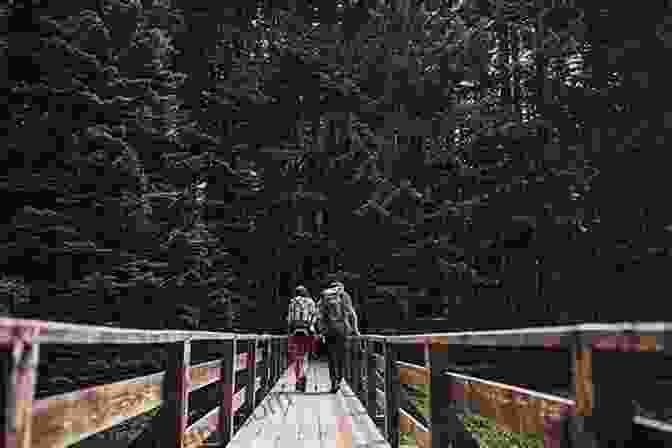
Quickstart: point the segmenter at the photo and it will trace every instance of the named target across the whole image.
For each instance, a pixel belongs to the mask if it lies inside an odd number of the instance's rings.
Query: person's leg
[[[294,363],[294,379],[293,384],[295,385],[298,380],[297,357],[298,350],[297,345],[297,335],[290,334],[288,341],[288,360],[290,364]],[[292,385],[292,381],[290,381],[290,385]]]
[[[339,385],[344,376],[345,365],[346,345],[346,339],[343,337],[339,337],[339,349],[338,353],[339,357],[337,375],[337,380]]]
[[[334,374],[332,377],[332,391],[334,392],[339,389],[341,381],[342,381],[344,372],[343,371],[344,366],[345,344],[345,338],[338,336],[334,336],[331,348],[333,352],[334,364]]]
[[[307,344],[309,336],[304,335],[302,334],[297,337],[298,341],[297,362],[296,366],[297,378],[297,389],[305,392],[306,380],[306,372],[305,359],[308,347]]]
[[[337,360],[336,357],[337,351],[335,345],[334,336],[328,334],[325,338],[325,347],[327,354],[328,363],[330,379],[332,384],[332,389],[336,382],[335,383],[336,376],[336,364]]]

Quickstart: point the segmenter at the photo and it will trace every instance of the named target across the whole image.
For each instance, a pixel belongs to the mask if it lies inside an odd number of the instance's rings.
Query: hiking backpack
[[[331,290],[326,290],[321,305],[321,312],[323,320],[323,323],[326,328],[327,333],[333,334],[337,334],[345,336],[350,334],[352,329],[349,320],[349,311],[347,308],[342,296],[339,292]]]
[[[303,327],[308,328],[312,324],[314,315],[316,311],[314,302],[310,298],[298,296],[291,300],[289,308],[289,324],[293,327]]]

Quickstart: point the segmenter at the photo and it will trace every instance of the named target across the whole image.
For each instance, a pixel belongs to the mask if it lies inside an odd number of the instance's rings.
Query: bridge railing
[[[383,420],[383,432],[393,448],[399,448],[400,431],[414,433],[420,448],[470,447],[477,448],[478,444],[464,427],[457,414],[473,413],[494,419],[498,426],[512,432],[537,434],[543,437],[545,447],[604,447],[621,446],[631,439],[636,426],[663,433],[666,441],[672,439],[672,424],[636,415],[633,400],[636,391],[647,379],[634,357],[623,363],[623,352],[656,352],[666,356],[672,355],[672,323],[643,323],[639,324],[586,324],[571,326],[456,333],[391,336],[366,335],[351,338],[366,346],[363,357],[360,350],[349,350],[346,365],[346,377],[374,420]],[[566,367],[571,377],[572,400],[458,373],[450,370],[452,364],[451,350],[458,346],[520,348],[526,347],[568,351],[571,361]],[[402,383],[409,385],[427,385],[430,391],[430,424],[427,428],[400,407],[400,388]],[[415,344],[424,355],[425,365],[417,365],[400,361],[398,355],[401,344]],[[375,387],[377,380],[383,382],[384,390]],[[376,415],[377,407],[383,409],[383,415]],[[521,369],[534,369],[536,366],[520,366]],[[362,387],[362,378],[366,378],[366,387]]]
[[[219,442],[224,447],[233,437],[235,415],[240,412],[248,414],[253,411],[259,397],[265,395],[288,367],[286,336],[187,331],[161,331],[125,329],[31,320],[0,318],[0,344],[2,351],[2,426],[0,430],[0,448],[50,448],[65,447],[160,406],[158,440],[160,447],[190,448],[200,446],[211,434],[218,434]],[[168,354],[166,370],[155,374],[78,390],[34,401],[39,355],[39,346],[43,344],[164,344]],[[211,384],[217,384],[218,405],[188,427],[188,394]],[[199,341],[217,341],[225,354],[223,358],[191,366],[191,344]],[[248,370],[247,383],[236,393],[236,372]],[[236,347],[244,344],[242,354]]]

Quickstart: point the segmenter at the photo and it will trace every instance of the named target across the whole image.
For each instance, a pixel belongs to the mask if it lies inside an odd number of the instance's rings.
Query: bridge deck
[[[308,369],[307,394],[294,392],[293,375],[284,375],[227,446],[233,448],[268,448],[272,447],[323,448],[390,447],[366,412],[365,408],[345,382],[338,394],[328,394],[330,385],[328,371],[326,363],[312,361]]]

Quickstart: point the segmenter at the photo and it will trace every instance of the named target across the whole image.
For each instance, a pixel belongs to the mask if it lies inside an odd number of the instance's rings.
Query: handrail
[[[350,340],[366,344],[366,357],[358,350],[350,350],[346,359],[347,382],[357,385],[362,378],[367,378],[366,386],[356,390],[372,419],[376,420],[376,405],[382,408],[386,437],[392,448],[399,448],[399,429],[415,432],[419,448],[454,446],[474,448],[478,446],[457,417],[458,413],[476,413],[495,419],[497,424],[513,432],[537,433],[544,436],[544,447],[592,446],[601,448],[630,438],[635,425],[672,436],[672,424],[636,415],[632,403],[632,385],[643,382],[636,362],[615,363],[616,353],[658,352],[669,356],[672,352],[672,322],[651,323],[583,324],[564,326],[482,331],[401,335],[371,335],[351,336]],[[532,347],[570,352],[573,399],[569,399],[450,371],[451,346],[479,346],[509,348]],[[431,417],[428,429],[400,407],[400,384],[430,386]],[[397,344],[418,344],[425,353],[425,367],[398,360]],[[383,346],[378,355],[373,348],[377,344]],[[383,380],[383,391],[376,384],[377,380]],[[600,355],[610,352],[614,355]]]
[[[16,331],[20,329],[30,329],[35,332],[34,342],[38,343],[63,344],[162,344],[178,342],[189,339],[193,341],[206,340],[227,340],[276,339],[285,337],[280,335],[260,334],[246,334],[197,331],[128,329],[103,326],[84,325],[49,321],[5,318],[0,318],[0,345],[17,335]]]
[[[160,446],[187,448],[199,447],[211,434],[218,433],[224,445],[233,437],[233,416],[240,411],[251,413],[261,397],[255,393],[262,388],[264,395],[289,367],[285,335],[225,333],[193,331],[127,329],[36,320],[0,318],[0,364],[4,365],[3,384],[7,386],[3,395],[4,421],[0,433],[0,446],[8,448],[51,448],[64,447],[160,406],[158,430],[149,437],[158,437]],[[34,401],[40,344],[166,344],[169,364],[163,372],[83,389]],[[211,384],[218,384],[218,406],[187,427],[188,394]],[[224,358],[191,366],[191,344],[198,341],[215,341],[224,347]],[[246,384],[236,392],[236,373],[242,369],[250,372]],[[236,347],[241,342],[246,350],[239,354]]]
[[[358,338],[382,342],[405,344],[413,344],[436,343],[475,346],[543,347],[547,348],[571,346],[574,334],[580,333],[586,342],[603,346],[613,345],[615,349],[624,345],[638,345],[642,351],[663,351],[665,347],[665,333],[672,334],[672,323],[666,322],[657,322],[653,323],[630,323],[604,324],[590,323],[567,326],[536,327],[519,329],[419,334],[405,335],[362,335]],[[671,343],[668,338],[668,351]]]
[[[399,446],[399,428],[413,426],[421,437],[423,447],[456,446],[475,446],[457,419],[455,411],[475,411],[493,417],[502,425],[514,431],[543,432],[548,446],[566,446],[571,439],[580,444],[601,447],[606,433],[617,431],[616,439],[628,437],[628,426],[634,423],[657,431],[672,432],[672,425],[632,414],[629,388],[618,384],[616,371],[627,376],[630,382],[637,381],[639,373],[630,365],[615,365],[593,355],[601,351],[672,353],[672,323],[624,323],[620,324],[584,324],[569,326],[469,332],[408,335],[367,335],[350,337],[367,345],[367,356],[362,357],[359,350],[349,350],[346,359],[346,378],[374,418],[376,402],[381,401],[384,409],[385,434],[392,448]],[[3,404],[7,421],[0,433],[4,447],[63,447],[122,422],[157,406],[161,406],[161,446],[195,448],[213,433],[218,433],[225,445],[233,436],[233,416],[240,410],[251,413],[258,400],[255,392],[261,388],[266,392],[288,367],[286,335],[224,333],[192,331],[127,329],[35,320],[0,318],[0,342],[6,364],[4,384],[8,385]],[[164,344],[168,346],[169,362],[165,372],[80,390],[33,402],[40,344]],[[574,399],[570,400],[449,371],[450,351],[452,345],[472,346],[531,347],[571,350]],[[401,384],[429,384],[433,416],[427,429],[400,408],[400,388]],[[214,383],[219,387],[219,405],[187,428],[188,393]],[[225,358],[191,366],[191,344],[199,341],[216,341],[225,348]],[[425,367],[398,360],[396,344],[417,343],[425,352]],[[236,372],[244,368],[251,372],[245,385],[235,392]],[[383,371],[384,392],[376,387],[377,366]],[[374,352],[374,344],[382,344],[382,357]],[[247,346],[244,352],[236,353],[239,342]],[[40,436],[31,445],[31,434]],[[83,409],[78,403],[89,403]],[[364,394],[363,377],[367,386]]]

